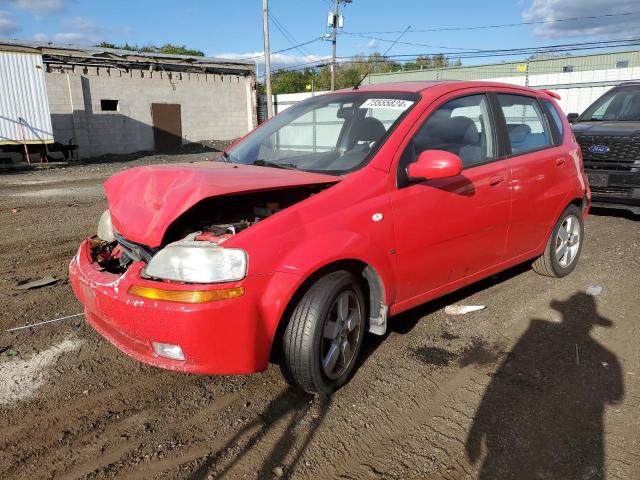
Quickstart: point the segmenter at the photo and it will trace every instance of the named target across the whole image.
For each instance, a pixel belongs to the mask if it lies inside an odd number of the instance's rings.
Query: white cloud
[[[65,25],[72,29],[77,30],[85,30],[98,31],[102,29],[93,21],[83,18],[79,16],[76,16],[71,19],[65,22]]]
[[[545,21],[569,18],[591,16],[601,16],[605,14],[621,14],[629,12],[635,12],[639,10],[637,0],[533,0],[533,4],[522,14],[525,21]],[[548,38],[555,38],[585,36],[608,36],[620,38],[630,38],[640,34],[640,14],[600,18],[548,23],[540,25],[534,29],[534,34],[539,37]]]
[[[0,3],[9,5],[19,10],[27,11],[37,16],[40,16],[50,14],[60,13],[66,10],[65,0],[0,0]]]
[[[10,36],[14,34],[19,30],[19,26],[13,19],[11,15],[6,12],[0,11],[0,35],[6,36]]]
[[[305,56],[299,55],[290,55],[277,53],[271,55],[271,70],[296,66],[312,62],[327,60],[330,57],[315,55],[309,55]],[[243,59],[255,62],[262,66],[264,63],[264,52],[260,51],[255,52],[243,53],[229,53],[213,54],[214,57],[233,60]],[[311,68],[313,65],[309,65]]]
[[[87,34],[74,32],[59,32],[54,35],[53,38],[54,43],[64,43],[80,45],[92,45],[98,43],[100,40],[100,38],[94,35]]]
[[[98,37],[94,35],[76,32],[61,32],[49,35],[42,33],[38,33],[33,36],[34,40],[42,42],[48,42],[60,44],[82,45],[83,46],[93,45],[101,41]]]
[[[372,49],[377,49],[381,46],[380,45],[379,41],[375,39],[371,39],[367,44],[367,48]]]

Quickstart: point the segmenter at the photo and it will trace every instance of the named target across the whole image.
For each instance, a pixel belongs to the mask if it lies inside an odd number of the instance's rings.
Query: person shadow
[[[466,452],[471,463],[478,463],[482,454],[483,440],[486,452],[478,478],[482,480],[504,479],[564,479],[605,479],[603,417],[606,406],[620,401],[625,396],[621,367],[615,355],[591,337],[590,332],[594,326],[611,327],[613,322],[597,314],[595,298],[584,293],[576,293],[565,302],[553,301],[551,307],[561,313],[562,319],[560,324],[535,318],[494,375],[482,398],[466,440]]]

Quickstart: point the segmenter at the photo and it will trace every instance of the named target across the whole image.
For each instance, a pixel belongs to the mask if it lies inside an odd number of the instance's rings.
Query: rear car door
[[[499,159],[496,131],[488,95],[474,88],[470,94],[447,95],[426,113],[410,135],[397,164],[397,187],[390,193],[394,217],[396,253],[397,297],[400,302],[415,299],[422,301],[447,290],[447,285],[496,265],[504,258],[510,210],[509,166]],[[460,156],[463,164],[462,174],[456,177],[412,183],[407,179],[406,168],[423,151],[428,149],[449,151]]]
[[[511,171],[510,188],[512,192],[512,216],[506,255],[507,259],[530,256],[546,239],[546,235],[556,220],[571,190],[571,159],[567,150],[563,145],[563,132],[553,131],[556,128],[552,118],[550,123],[544,107],[536,97],[519,93],[499,93],[495,95],[498,122],[503,123],[508,151],[507,163]]]

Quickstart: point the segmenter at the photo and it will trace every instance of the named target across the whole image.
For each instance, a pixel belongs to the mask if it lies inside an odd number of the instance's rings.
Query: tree
[[[389,59],[377,51],[369,55],[360,54],[352,56],[348,61],[337,64],[336,79],[336,88],[348,88],[357,84],[363,76],[370,74],[387,73],[402,70],[443,68],[463,65],[459,59],[453,62],[442,54],[432,55],[419,55],[415,61],[402,64]],[[303,70],[293,70],[281,69],[272,74],[272,88],[274,94],[306,92],[308,86],[313,82],[316,90],[328,90],[330,86],[330,79],[331,75],[329,66],[314,68],[307,68]]]
[[[307,86],[316,81],[317,73],[311,69],[306,69],[302,71],[298,70],[287,70],[281,69],[272,74],[272,90],[273,94],[279,94],[303,92],[306,91]]]
[[[195,56],[204,56],[204,52],[193,49],[189,49],[184,45],[176,45],[167,43],[159,47],[151,44],[146,46],[130,45],[127,43],[120,45],[107,42],[102,42],[96,47],[106,48],[153,53],[173,54]]]
[[[404,64],[404,70],[408,70],[431,69],[451,67],[462,66],[460,58],[452,62],[442,54],[437,54],[432,56],[426,55],[419,55],[414,62],[408,62]]]

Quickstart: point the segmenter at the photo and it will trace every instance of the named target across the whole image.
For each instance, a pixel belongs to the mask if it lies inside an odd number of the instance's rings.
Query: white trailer
[[[45,74],[42,55],[33,53],[11,52],[0,51],[0,158],[10,158],[9,152],[17,152],[30,150],[34,152],[34,147],[29,148],[30,145],[41,145],[44,151],[46,145],[54,142],[52,129],[51,118],[45,82]]]

